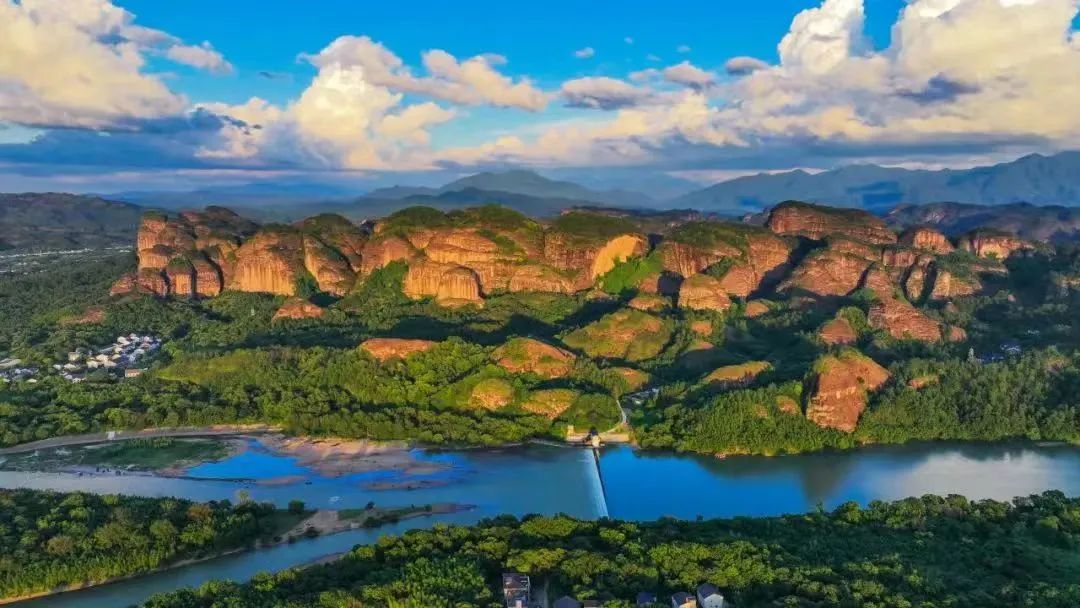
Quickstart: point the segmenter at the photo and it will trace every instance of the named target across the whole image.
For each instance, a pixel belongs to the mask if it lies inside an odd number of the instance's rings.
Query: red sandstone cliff
[[[836,429],[845,432],[853,432],[862,413],[866,407],[868,392],[876,391],[891,377],[888,371],[868,357],[850,348],[837,355],[825,355],[815,363],[814,370],[807,383],[809,387],[809,398],[806,411],[807,418],[819,426]]]

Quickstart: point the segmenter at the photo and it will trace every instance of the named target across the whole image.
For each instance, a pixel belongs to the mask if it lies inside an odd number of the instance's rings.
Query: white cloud
[[[132,128],[132,121],[178,115],[186,108],[185,98],[169,90],[159,77],[144,72],[146,54],[162,55],[173,61],[218,72],[228,71],[232,67],[208,43],[190,47],[166,32],[136,25],[134,15],[106,0],[23,0],[17,3],[10,0],[0,0],[0,120],[27,125],[100,128]]]
[[[580,59],[585,59],[593,57],[595,54],[595,50],[591,47],[585,47],[575,51],[574,56]]]
[[[724,67],[726,72],[731,75],[741,76],[749,74],[755,71],[768,68],[769,64],[762,60],[753,57],[745,56],[738,56],[730,59],[726,62]]]
[[[695,66],[688,61],[684,61],[680,63],[666,68],[662,70],[662,74],[665,80],[669,82],[693,88],[702,89],[707,88],[715,84],[715,77],[712,73]]]
[[[173,45],[166,50],[165,54],[171,61],[221,74],[227,74],[233,71],[232,65],[224,59],[222,55],[212,47],[208,41],[200,45]]]
[[[651,91],[645,88],[640,88],[621,80],[607,77],[586,77],[563,82],[560,92],[566,104],[571,107],[576,107],[607,110],[633,106],[643,102],[651,96]]]
[[[825,72],[847,59],[857,50],[863,47],[863,27],[864,17],[863,0],[825,0],[821,7],[804,10],[796,16],[789,32],[780,43],[779,52],[782,65],[815,73]]]
[[[443,50],[431,50],[423,53],[422,61],[430,76],[416,77],[399,57],[379,43],[365,36],[341,36],[315,56],[304,56],[314,65],[321,68],[335,64],[343,68],[361,68],[367,82],[399,92],[416,94],[463,105],[488,105],[538,111],[547,105],[549,96],[526,79],[515,81],[496,70],[495,66],[505,63],[505,58],[497,55],[481,55],[461,61]]]
[[[676,48],[676,52],[682,54],[686,54],[691,52],[691,47],[685,44],[681,44]]]
[[[629,45],[635,44],[634,43],[634,38],[629,36],[628,36],[624,38],[624,42]]]

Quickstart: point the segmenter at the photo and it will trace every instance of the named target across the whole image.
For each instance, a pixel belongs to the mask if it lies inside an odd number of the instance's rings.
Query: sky
[[[0,0],[0,191],[55,190],[94,192],[193,188],[256,182],[344,183],[359,189],[391,184],[431,184],[478,171],[526,168],[594,183],[648,187],[673,182],[706,184],[746,174],[869,163],[910,167],[967,167],[1075,148],[1080,136],[1080,0],[818,0],[623,2],[366,1],[184,0]]]

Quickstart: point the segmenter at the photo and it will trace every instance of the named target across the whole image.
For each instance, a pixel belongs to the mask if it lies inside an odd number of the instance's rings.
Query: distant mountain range
[[[573,182],[549,179],[531,171],[520,170],[501,172],[484,172],[456,180],[438,188],[406,187],[399,186],[375,190],[367,194],[365,198],[374,199],[399,199],[420,196],[436,196],[448,193],[470,191],[508,193],[538,198],[574,200],[603,204],[620,207],[639,207],[656,206],[659,202],[644,194],[623,190],[597,191]]]
[[[799,200],[866,209],[881,212],[901,204],[921,204],[951,201],[976,204],[993,205],[1026,202],[1041,205],[1080,206],[1080,152],[1064,152],[1052,156],[1030,155],[1011,162],[964,170],[911,170],[870,165],[850,166],[815,174],[799,171],[748,176],[726,181],[673,199],[669,205],[732,214],[760,211],[786,200]]]
[[[46,250],[96,248],[130,245],[135,236],[139,219],[144,209],[135,205],[105,200],[100,198],[58,193],[28,193],[24,194],[0,194],[0,250]]]
[[[1016,234],[1026,239],[1056,243],[1080,240],[1080,207],[1042,206],[1020,203],[993,206],[950,203],[937,203],[924,205],[901,205],[884,214],[884,218],[891,227],[898,230],[916,225],[931,225],[952,237],[977,228],[992,228]]]

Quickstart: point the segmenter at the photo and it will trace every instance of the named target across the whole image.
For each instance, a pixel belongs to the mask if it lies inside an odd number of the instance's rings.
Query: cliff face
[[[403,292],[412,299],[432,297],[440,304],[451,306],[467,304],[478,304],[482,302],[480,281],[475,272],[468,268],[451,264],[425,260],[414,261],[409,267],[403,283]]]
[[[928,317],[906,301],[895,298],[881,299],[871,306],[867,317],[869,325],[873,328],[886,330],[893,337],[899,339],[912,339],[927,342],[934,342],[942,339],[942,329],[938,323]]]
[[[678,299],[678,307],[693,310],[724,311],[731,307],[732,302],[719,279],[705,274],[695,274],[683,282],[680,287]]]
[[[295,294],[298,280],[304,270],[303,257],[303,237],[299,233],[288,230],[271,228],[261,230],[238,249],[235,254],[236,262],[229,288],[240,291],[269,293],[290,296]]]
[[[797,202],[785,202],[773,208],[767,221],[767,228],[778,234],[804,236],[818,241],[829,235],[838,234],[872,244],[888,244],[897,242],[897,236],[887,226],[883,220],[867,212],[853,209],[839,209]]]
[[[959,240],[959,247],[963,250],[973,253],[979,257],[994,257],[1000,260],[1004,260],[1017,251],[1031,248],[1030,244],[1012,235],[993,231],[977,230],[963,235]]]
[[[859,287],[865,273],[872,264],[871,260],[830,247],[815,251],[805,257],[788,278],[781,283],[780,289],[796,296],[805,295],[829,297],[847,295]]]
[[[596,278],[610,271],[618,261],[645,254],[648,247],[647,239],[640,234],[625,234],[606,239],[584,243],[570,235],[553,230],[544,235],[543,255],[544,261],[553,268],[563,271],[573,271],[580,274],[576,283],[579,289],[584,289],[593,284]]]
[[[931,227],[925,226],[916,226],[907,229],[899,236],[899,242],[914,248],[925,250],[940,254],[948,254],[955,249],[946,236],[939,231]]]
[[[839,345],[852,344],[858,339],[858,335],[855,330],[847,320],[841,317],[837,317],[824,323],[818,331],[818,336],[826,345]]]
[[[836,429],[845,432],[853,432],[862,413],[866,407],[868,392],[878,390],[890,377],[889,372],[868,357],[854,350],[847,350],[837,355],[828,355],[821,358],[815,363],[813,375],[807,380],[810,389],[806,415],[808,419],[821,427]]]

